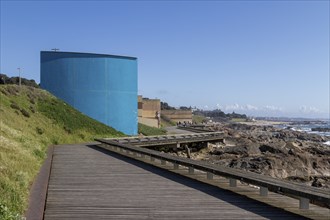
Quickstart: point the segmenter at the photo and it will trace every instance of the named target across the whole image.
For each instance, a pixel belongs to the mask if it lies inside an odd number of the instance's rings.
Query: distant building
[[[41,51],[41,87],[47,90],[56,96],[60,98],[78,110],[87,115],[126,134],[133,135],[137,135],[137,118],[138,114],[137,107],[137,58],[133,57],[99,54],[67,52],[59,52]]]
[[[154,127],[160,127],[160,101],[159,99],[153,99],[143,98],[142,96],[138,96],[138,119],[139,123]]]

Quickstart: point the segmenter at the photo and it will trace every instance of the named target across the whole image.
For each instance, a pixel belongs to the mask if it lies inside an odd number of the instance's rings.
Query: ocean
[[[285,123],[278,125],[274,126],[282,129],[286,129],[288,128],[295,131],[306,132],[312,134],[317,134],[322,136],[326,136],[330,137],[330,130],[329,132],[330,126],[330,121],[328,120],[323,120],[319,121],[297,121]],[[328,131],[323,132],[317,131],[312,131],[313,128],[328,128]],[[330,146],[330,141],[326,141],[325,144]]]

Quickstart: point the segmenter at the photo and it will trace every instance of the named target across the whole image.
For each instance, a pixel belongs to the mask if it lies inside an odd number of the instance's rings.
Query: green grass
[[[161,127],[166,127],[175,126],[176,124],[177,123],[173,121],[164,115],[161,114]]]
[[[166,134],[166,130],[161,128],[156,128],[152,127],[139,123],[138,126],[138,133],[141,134],[148,136],[157,135],[164,135]]]
[[[202,122],[206,122],[207,120],[205,116],[197,115],[193,115],[192,118],[192,122],[194,123],[201,124]]]
[[[84,130],[88,130],[89,132],[103,136],[108,134],[118,136],[123,134],[114,129],[96,121],[94,119],[87,117],[81,113],[76,110],[72,108],[62,101],[54,97],[50,100],[46,102],[38,102],[38,109],[43,115],[52,120],[57,124],[62,125],[65,131],[70,134],[79,134],[79,131]]]
[[[65,103],[43,90],[25,86],[19,87],[15,85],[1,85],[0,88],[0,180],[0,220],[15,219],[19,219],[23,214],[27,206],[29,191],[31,185],[39,170],[41,165],[45,158],[48,145],[54,144],[87,142],[92,141],[96,138],[107,137],[119,137],[125,135],[82,114]]]
[[[246,119],[244,118],[233,118],[229,121],[234,122],[246,122]]]

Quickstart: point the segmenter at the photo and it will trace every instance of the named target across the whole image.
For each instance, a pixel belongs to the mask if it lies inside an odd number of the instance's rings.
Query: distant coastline
[[[308,132],[306,133],[313,134],[317,134],[323,136],[330,136],[330,123],[329,119],[303,119],[305,120],[300,119],[294,120],[296,119],[279,120],[275,120],[275,117],[274,120],[258,120],[246,122],[239,122],[239,123],[248,125],[263,126],[273,126],[277,128],[284,129],[289,129],[293,131]]]

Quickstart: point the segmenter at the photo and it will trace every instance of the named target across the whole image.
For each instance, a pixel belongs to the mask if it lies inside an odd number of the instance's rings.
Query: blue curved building
[[[45,89],[83,113],[126,134],[133,135],[137,135],[137,122],[138,118],[137,103],[137,58],[133,57],[86,53],[41,51],[41,87]]]

